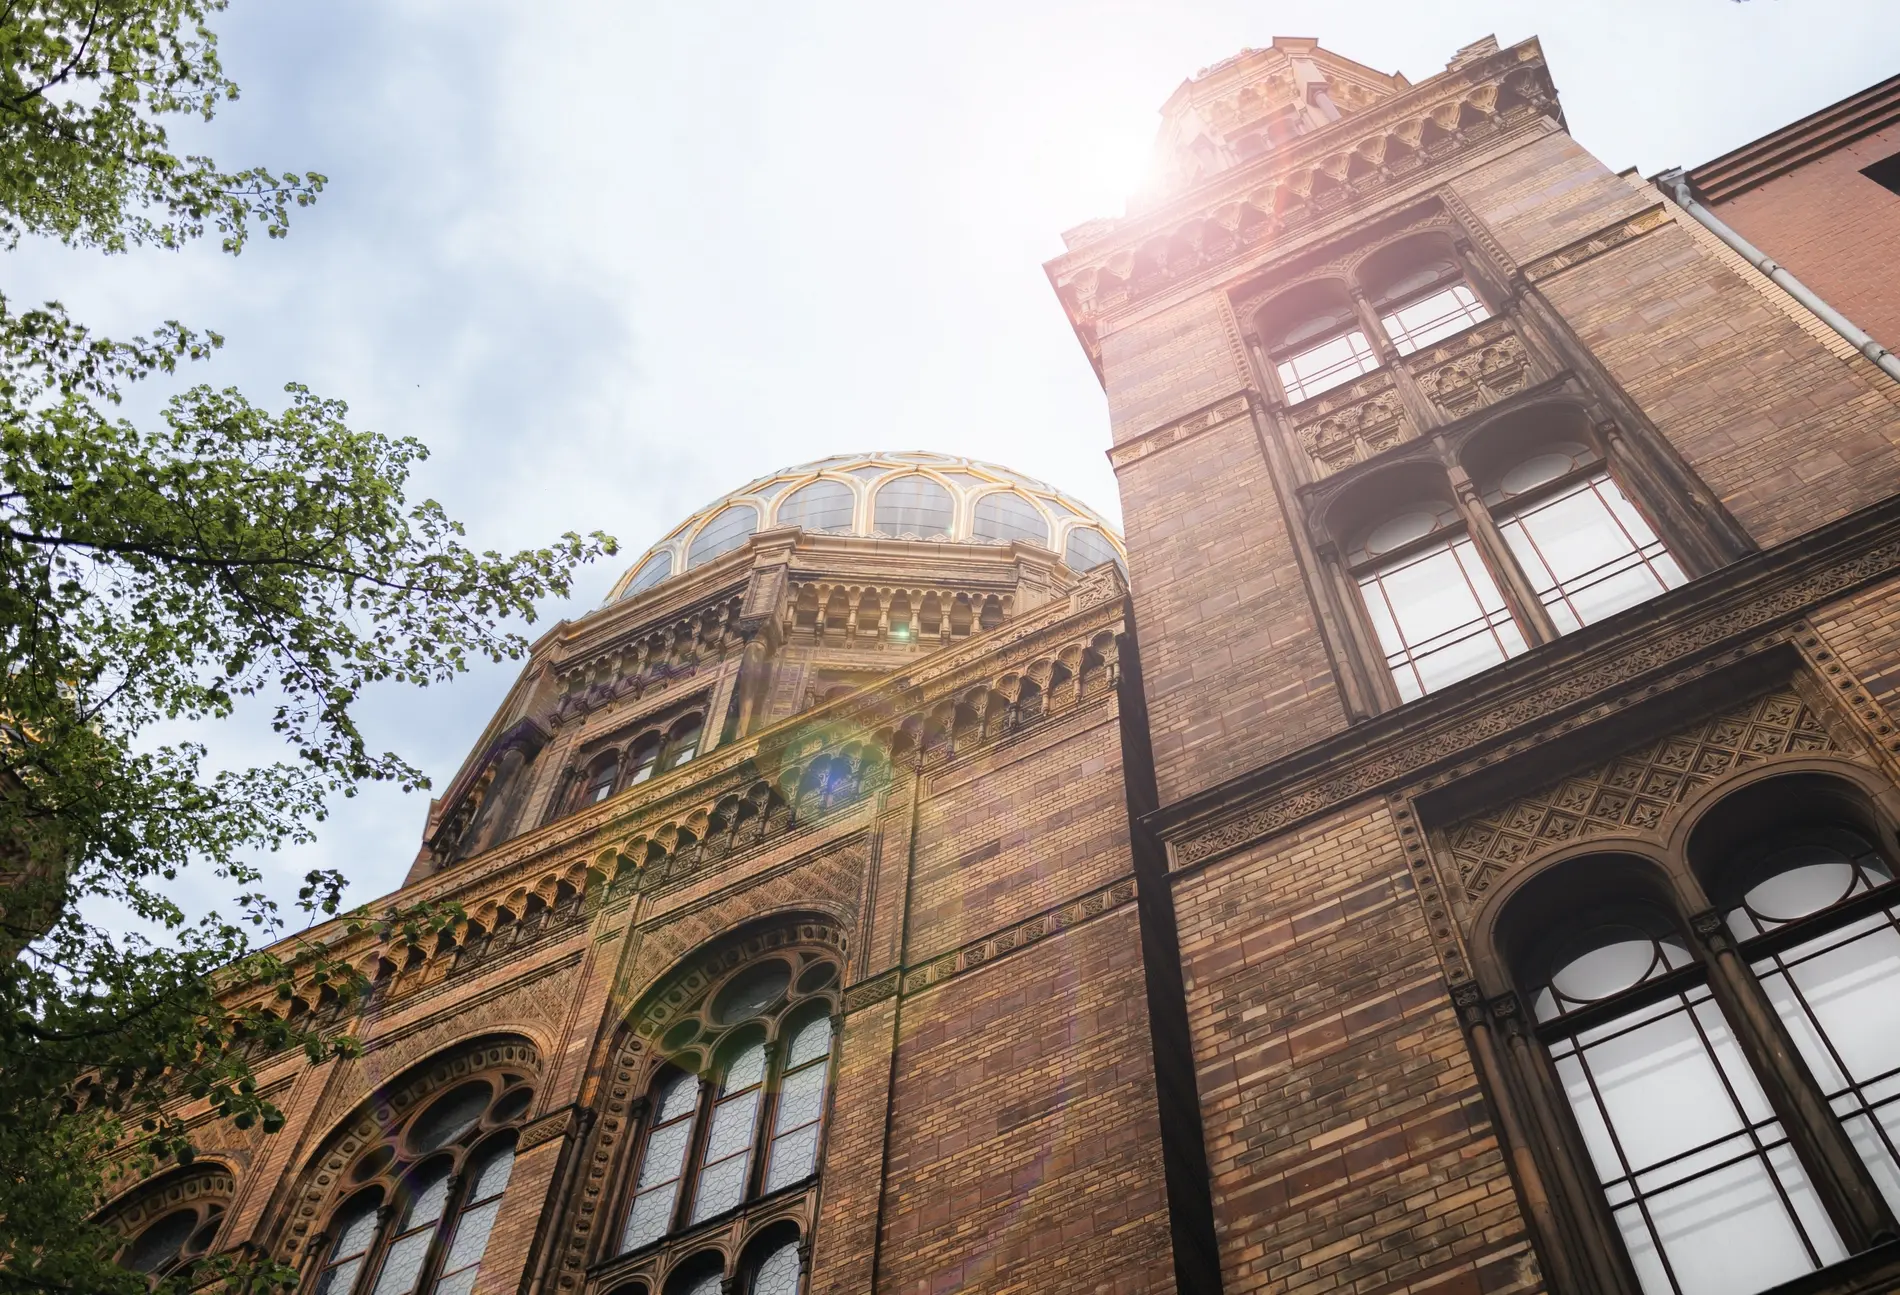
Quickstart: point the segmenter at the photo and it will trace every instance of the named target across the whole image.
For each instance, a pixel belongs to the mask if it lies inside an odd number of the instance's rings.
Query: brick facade
[[[1562,1023],[1537,1022],[1531,966],[1569,938],[1560,922],[1632,887],[1683,939],[1672,985],[1704,986],[1736,1032],[1840,1251],[1776,1289],[1842,1295],[1900,1284],[1894,1216],[1826,1111],[1721,922],[1721,859],[1788,805],[1833,807],[1886,853],[1900,825],[1900,388],[1646,182],[1611,172],[1569,136],[1539,45],[1478,42],[1417,86],[1292,39],[1216,64],[1164,108],[1164,178],[1131,215],[1074,229],[1048,274],[1103,385],[1126,520],[1126,561],[1080,573],[1032,541],[973,542],[963,495],[957,539],[771,529],[549,634],[438,806],[402,899],[454,899],[470,918],[437,947],[348,949],[379,977],[368,1007],[335,1020],[365,1041],[362,1058],[313,1068],[286,1056],[259,1065],[289,1124],[271,1137],[205,1125],[206,1191],[230,1200],[219,1245],[250,1242],[318,1277],[339,1208],[383,1140],[472,1074],[533,1088],[509,1129],[518,1157],[474,1295],[698,1295],[702,1275],[738,1292],[792,1240],[806,1292],[1648,1293],[1670,1288],[1623,1237],[1550,1056]],[[691,1162],[710,1164],[726,1082],[757,1028],[770,1130],[799,1054],[788,1024],[815,1010],[831,1020],[819,1172],[774,1184],[753,1160],[743,1200],[623,1245],[674,1067],[695,1075]],[[1466,538],[1524,649],[1404,701],[1360,585],[1382,513],[1405,505]],[[1541,446],[1619,497],[1680,571],[1652,597],[1566,633],[1509,542],[1511,453]],[[1899,249],[1892,223],[1822,227],[1855,161],[1889,147],[1889,126],[1718,204],[1764,244],[1859,285],[1842,305],[1878,332],[1896,297],[1838,247]],[[1325,299],[1334,334],[1369,337],[1364,375],[1296,401],[1276,376],[1302,321],[1275,312]],[[1484,306],[1480,323],[1401,350],[1383,321],[1401,254]],[[650,753],[695,717],[704,736],[676,769]],[[753,1002],[744,976],[773,965],[786,980]]]

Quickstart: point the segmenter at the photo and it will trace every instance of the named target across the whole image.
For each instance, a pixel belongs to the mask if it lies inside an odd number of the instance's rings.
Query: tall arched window
[[[1535,1014],[1622,1241],[1646,1293],[1756,1291],[1844,1258],[1846,1252],[1760,1083],[1748,1064],[1697,963],[1669,916],[1636,907],[1569,933],[1535,993]]]
[[[1494,580],[1451,503],[1427,498],[1390,510],[1377,524],[1363,530],[1347,557],[1401,700],[1410,700],[1523,652],[1527,644]]]
[[[670,1023],[661,1040],[673,1057],[652,1080],[645,1124],[631,1173],[621,1247],[623,1253],[653,1245],[669,1234],[727,1215],[754,1199],[797,1188],[816,1173],[832,1054],[831,1016],[837,1009],[835,955],[824,949],[785,949],[754,959],[715,977]]]
[[[1260,336],[1289,404],[1296,404],[1378,368],[1381,363],[1360,322],[1358,312],[1341,283],[1327,282],[1298,287],[1265,308],[1260,317]]]
[[[417,1105],[417,1109],[359,1150],[341,1177],[350,1192],[333,1213],[312,1289],[314,1295],[468,1295],[474,1285],[513,1168],[516,1132],[534,1097],[526,1074],[505,1068],[467,1077]]]
[[[1449,247],[1434,238],[1425,244],[1399,245],[1362,270],[1371,303],[1390,342],[1400,355],[1407,355],[1486,320],[1491,313],[1466,281]]]
[[[653,775],[659,760],[663,739],[661,733],[653,732],[640,736],[630,748],[627,763],[628,770],[626,785],[631,786],[644,782]]]
[[[614,793],[618,771],[618,762],[615,753],[609,752],[596,759],[590,768],[583,785],[581,798],[584,805],[596,804],[609,798]]]
[[[658,763],[658,772],[665,772],[678,768],[693,759],[698,753],[703,731],[703,718],[695,713],[676,722],[668,735]]]
[[[1889,849],[1895,826],[1860,789],[1833,775],[1797,773],[1754,781],[1700,814],[1679,857],[1590,856],[1534,873],[1507,899],[1497,928],[1551,1068],[1530,1064],[1498,1083],[1551,1092],[1570,1123],[1601,1199],[1573,1217],[1579,1238],[1591,1235],[1590,1213],[1598,1204],[1643,1295],[1748,1295],[1835,1264],[1900,1232],[1900,885]],[[1569,1154],[1562,1139],[1549,1153]]]
[[[1561,633],[1592,623],[1683,583],[1685,574],[1594,453],[1580,442],[1560,441],[1545,444],[1500,472],[1485,496],[1511,552]]]

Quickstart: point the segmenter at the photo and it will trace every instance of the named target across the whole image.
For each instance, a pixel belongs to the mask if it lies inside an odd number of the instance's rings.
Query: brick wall
[[[1175,898],[1227,1294],[1275,1292],[1534,1289],[1538,1281],[1519,1209],[1392,824],[1382,807],[1352,811],[1177,880]]]
[[[1864,167],[1900,153],[1899,122],[1846,145],[1712,208],[1716,214],[1886,347],[1900,347],[1900,197],[1860,173]]]

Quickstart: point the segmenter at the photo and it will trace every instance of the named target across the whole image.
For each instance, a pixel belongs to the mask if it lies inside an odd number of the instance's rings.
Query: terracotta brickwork
[[[1762,1091],[1820,1240],[1778,1292],[1860,1295],[1900,1288],[1900,1223],[1760,985],[1759,958],[1899,901],[1900,683],[1900,386],[1648,182],[1611,172],[1569,135],[1541,46],[1477,40],[1417,85],[1286,38],[1204,68],[1164,105],[1154,181],[1122,217],[1079,225],[1046,271],[1102,387],[1127,539],[1074,500],[1004,468],[915,451],[840,457],[759,478],[680,525],[627,572],[608,605],[549,631],[436,805],[398,901],[454,901],[467,918],[418,948],[316,929],[375,984],[364,1004],[307,985],[287,1010],[363,1040],[362,1056],[311,1068],[296,1054],[257,1061],[288,1123],[272,1136],[197,1120],[203,1170],[125,1187],[105,1215],[130,1233],[179,1204],[224,1210],[219,1247],[248,1243],[301,1268],[311,1293],[361,1184],[417,1169],[409,1121],[472,1085],[502,1099],[451,1155],[511,1144],[517,1160],[472,1295],[696,1295],[795,1267],[803,1295],[948,1295],[952,1292],[1661,1295],[1678,1287],[1631,1239],[1666,1193],[1632,1171],[1614,1198],[1581,1122],[1588,1095],[1553,1052],[1628,997],[1696,993]],[[1900,147],[1881,90],[1694,172],[1707,198],[1879,334],[1900,288],[1895,201],[1858,170]],[[1727,918],[1766,841],[1864,846],[1842,861],[1864,890],[1767,937],[1743,937]],[[1605,931],[1667,950],[1652,980],[1552,1018],[1558,953]],[[1430,639],[1462,587],[1493,646],[1441,671]],[[1650,583],[1614,599],[1556,558],[1572,542]],[[875,491],[910,474],[914,510],[884,510]],[[449,1271],[441,1236],[424,1259],[425,1283]],[[1353,370],[1320,391],[1326,346]],[[1018,530],[984,532],[1009,492]]]

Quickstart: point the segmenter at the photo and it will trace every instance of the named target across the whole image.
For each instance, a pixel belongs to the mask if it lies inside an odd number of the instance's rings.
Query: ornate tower
[[[1476,43],[1416,86],[1283,39],[1205,70],[1165,107],[1156,185],[1121,217],[1073,229],[1047,271],[1108,396],[1160,806],[1142,818],[1164,848],[1211,1192],[1207,1215],[1225,1291],[1747,1292],[1890,1289],[1900,1168],[1885,1085],[1900,1062],[1886,1016],[1900,996],[1895,877],[1894,577],[1900,558],[1900,384],[1640,177],[1613,173],[1570,138],[1539,44]]]

